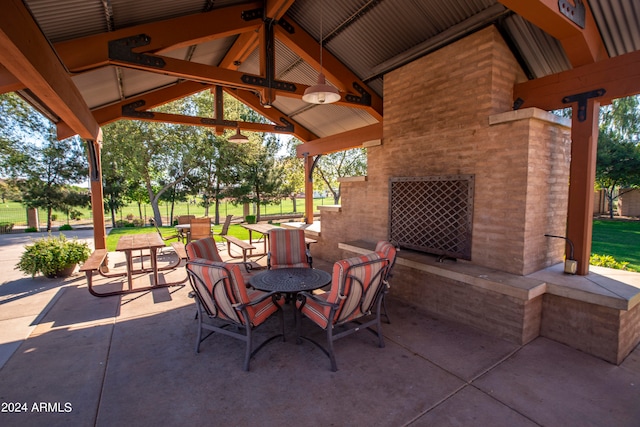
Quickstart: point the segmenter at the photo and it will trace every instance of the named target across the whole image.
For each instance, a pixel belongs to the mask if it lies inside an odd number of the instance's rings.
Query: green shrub
[[[48,277],[54,277],[60,272],[65,269],[87,260],[90,255],[91,251],[87,243],[77,241],[77,239],[69,240],[61,233],[58,237],[50,236],[37,240],[32,244],[26,245],[24,251],[16,268],[21,271],[34,277],[38,272]]]
[[[39,231],[38,228],[34,227],[27,227],[25,230],[25,232],[29,233],[30,232],[37,232]]]
[[[65,224],[59,227],[60,232],[61,231],[66,231],[73,230],[72,226],[68,224]]]
[[[15,223],[7,222],[0,222],[0,233],[8,233],[12,231],[14,224]]]
[[[591,265],[604,267],[616,269],[625,270],[628,262],[620,262],[615,260],[615,258],[609,255],[592,254],[590,257],[590,263]]]

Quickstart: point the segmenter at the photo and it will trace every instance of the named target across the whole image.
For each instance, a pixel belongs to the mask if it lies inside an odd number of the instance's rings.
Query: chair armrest
[[[339,303],[331,303],[326,301],[326,300],[306,291],[302,291],[297,294],[297,299],[302,302],[301,309],[306,302],[307,298],[312,300],[318,304],[322,306],[336,308],[339,306]]]
[[[247,307],[255,305],[260,303],[269,298],[273,298],[275,302],[281,298],[281,293],[274,291],[267,293],[258,298],[247,303],[237,303],[232,305],[236,310],[241,311]]]

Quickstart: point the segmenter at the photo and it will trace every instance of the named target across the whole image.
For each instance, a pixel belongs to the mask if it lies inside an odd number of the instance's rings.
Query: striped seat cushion
[[[198,258],[212,261],[223,262],[218,252],[215,240],[210,237],[192,241],[186,245],[185,249],[186,249],[188,259],[194,259]]]
[[[303,230],[283,229],[276,228],[269,231],[270,259],[270,264],[272,269],[283,268],[310,268],[307,258],[306,249],[305,235]]]
[[[198,276],[203,282],[196,281],[197,290],[203,303],[211,315],[238,323],[245,324],[245,320],[233,306],[242,303],[249,303],[263,296],[265,292],[254,290],[247,290],[242,274],[238,265],[234,264],[216,262],[203,259],[196,259],[187,264],[187,268]],[[262,323],[279,308],[270,297],[263,301],[255,305],[251,305],[247,307],[250,322],[254,327]]]
[[[338,313],[333,320],[334,325],[349,321],[369,313],[363,313],[362,309],[369,310],[377,293],[377,290],[381,284],[381,269],[386,268],[388,261],[376,252],[338,261],[334,264],[330,291],[316,296],[317,298],[332,304],[339,303]],[[330,307],[325,307],[308,297],[301,311],[305,315],[325,330],[329,323]],[[356,279],[365,286],[353,285]],[[298,309],[302,305],[301,301],[297,301]],[[343,294],[347,298],[342,298]]]
[[[387,241],[382,240],[377,243],[375,250],[375,252],[379,253],[381,257],[383,257],[389,260],[389,272],[393,265],[394,265],[397,252],[396,247],[391,243]]]

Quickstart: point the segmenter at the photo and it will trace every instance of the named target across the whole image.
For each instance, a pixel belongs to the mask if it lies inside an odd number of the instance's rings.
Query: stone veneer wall
[[[630,191],[626,190],[623,191],[627,191],[619,197],[618,203],[618,207],[619,215],[624,216],[640,216],[640,190],[635,189]]]
[[[521,120],[506,120],[490,125],[490,117],[511,111],[513,84],[524,79],[521,69],[496,29],[490,27],[385,75],[383,144],[368,149],[368,176],[366,181],[342,183],[342,212],[322,212],[322,235],[325,243],[316,249],[327,259],[337,259],[344,255],[335,247],[335,243],[359,239],[373,241],[388,238],[389,177],[475,174],[472,263],[520,275],[524,275],[562,261],[564,241],[544,237],[545,233],[565,235],[570,145],[569,129],[565,126],[531,117]]]

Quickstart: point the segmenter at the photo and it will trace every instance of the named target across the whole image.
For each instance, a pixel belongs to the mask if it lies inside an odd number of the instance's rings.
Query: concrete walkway
[[[291,317],[286,313],[287,342],[273,341],[252,359],[250,372],[242,371],[243,343],[225,336],[212,336],[202,344],[200,354],[193,353],[196,329],[194,301],[188,297],[188,286],[168,288],[120,297],[95,298],[88,293],[84,275],[77,274],[67,280],[23,277],[14,267],[25,242],[25,235],[1,235],[0,256],[3,276],[0,288],[0,426],[108,426],[187,425],[280,426],[285,425],[338,426],[640,426],[640,351],[638,347],[619,367],[542,337],[525,346],[515,345],[453,322],[432,317],[390,299],[387,303],[392,323],[383,325],[386,347],[378,349],[373,334],[359,333],[335,342],[339,372],[331,373],[327,357],[310,343],[295,344]],[[278,329],[274,318],[257,330],[258,341]],[[322,334],[309,323],[304,324],[305,332],[322,340]],[[163,278],[171,281],[184,275],[182,268]],[[64,233],[90,239],[91,231]],[[139,284],[148,283],[148,276],[138,276]]]

